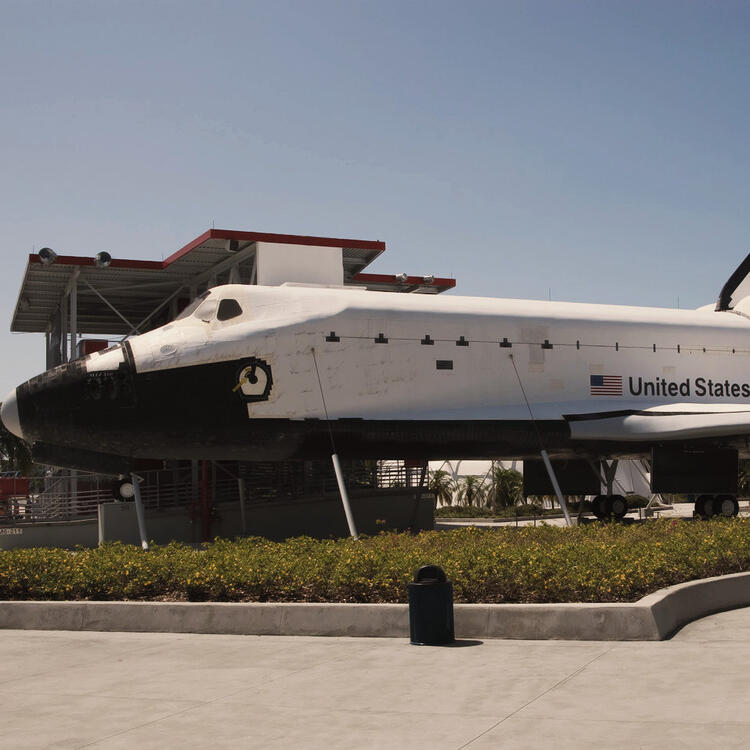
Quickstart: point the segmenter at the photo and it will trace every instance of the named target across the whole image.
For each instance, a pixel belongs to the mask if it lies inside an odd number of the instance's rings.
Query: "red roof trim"
[[[148,270],[163,270],[163,264],[159,261],[152,261],[121,259],[112,259],[110,263],[110,267],[115,268],[122,268]],[[65,266],[94,267],[96,266],[95,258],[72,256],[64,256],[58,255],[55,259],[54,264]],[[42,264],[41,260],[37,254],[29,254],[29,264]]]
[[[246,242],[263,242],[318,246],[373,250],[379,255],[386,250],[385,242],[375,241],[265,233],[216,229],[210,229],[161,262],[123,259],[112,259],[110,266],[114,268],[128,268],[148,270],[162,270],[194,249],[210,239],[225,239]],[[86,257],[68,256],[58,255],[54,262],[59,265],[78,266],[96,266],[95,259]],[[29,254],[29,264],[42,264],[38,254]]]
[[[408,276],[406,280],[402,282],[395,275],[383,274],[358,273],[352,277],[353,281],[367,283],[403,284],[405,286],[433,286],[447,289],[456,287],[456,280],[452,279],[435,277],[431,285],[426,283],[423,276]]]
[[[210,239],[222,239],[237,240],[243,242],[259,242],[282,243],[313,246],[320,246],[375,250],[380,254],[384,252],[386,247],[384,242],[376,241],[307,236],[215,229],[211,229],[202,234],[169,257],[163,263],[164,267],[169,265]]]
[[[162,265],[165,267],[182,257],[191,251],[191,250],[200,245],[212,237],[212,230],[208,230],[198,237],[174,253],[165,260]]]

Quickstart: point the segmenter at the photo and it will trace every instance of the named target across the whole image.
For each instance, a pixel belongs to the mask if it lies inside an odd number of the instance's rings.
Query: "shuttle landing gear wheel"
[[[612,498],[604,495],[597,495],[592,502],[592,512],[598,520],[605,520],[612,512]]]
[[[621,495],[612,495],[610,498],[611,511],[613,516],[616,520],[621,520],[627,513],[628,507],[626,499]]]
[[[736,497],[729,495],[717,495],[714,500],[714,508],[716,515],[723,517],[732,517],[738,515],[739,507]]]
[[[700,495],[695,503],[695,513],[705,519],[710,518],[715,515],[715,500],[713,496],[709,495]]]

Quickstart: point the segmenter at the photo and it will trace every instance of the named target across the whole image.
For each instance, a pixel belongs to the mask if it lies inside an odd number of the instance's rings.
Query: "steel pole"
[[[144,551],[149,551],[149,546],[145,523],[144,511],[142,501],[140,489],[140,477],[132,473],[132,478],[138,526],[141,540],[141,545]]]
[[[541,455],[556,495],[561,507],[568,526],[572,525],[571,521],[565,501],[560,489],[557,479],[551,464],[546,450],[542,450]]]
[[[335,452],[332,456],[332,460],[341,498],[345,513],[350,534],[355,540],[359,539],[350,505],[349,499],[339,461],[338,455]]]

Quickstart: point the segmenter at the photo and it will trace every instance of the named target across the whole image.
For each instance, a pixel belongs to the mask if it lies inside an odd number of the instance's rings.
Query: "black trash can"
[[[447,581],[444,571],[437,565],[424,565],[416,571],[413,583],[408,584],[410,629],[411,643],[415,645],[443,645],[451,643],[455,640],[454,629],[453,600],[452,582]]]

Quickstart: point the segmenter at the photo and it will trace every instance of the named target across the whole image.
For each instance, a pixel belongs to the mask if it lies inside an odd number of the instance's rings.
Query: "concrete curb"
[[[409,637],[408,604],[280,603],[223,603],[2,601],[0,605],[0,629],[202,633],[252,635],[301,635],[320,636]],[[712,613],[750,605],[750,576],[747,572],[683,583],[654,593],[635,603],[501,604],[458,604],[454,607],[456,636],[461,639],[480,638],[597,640],[664,640],[684,624]]]

